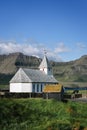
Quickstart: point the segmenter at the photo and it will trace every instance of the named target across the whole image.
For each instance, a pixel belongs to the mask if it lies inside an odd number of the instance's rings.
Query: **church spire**
[[[46,56],[46,52],[45,51],[44,57],[39,67],[40,70],[44,72],[46,73],[44,74],[51,75],[52,75],[52,68]]]

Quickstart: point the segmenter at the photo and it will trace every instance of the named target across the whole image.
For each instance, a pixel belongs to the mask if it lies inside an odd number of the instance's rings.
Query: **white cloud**
[[[58,54],[61,53],[66,52],[70,50],[66,47],[64,47],[66,46],[62,43],[61,42],[57,48],[55,47],[54,49],[48,48],[42,44],[36,43],[38,44],[34,43],[36,44],[22,43],[22,44],[14,42],[15,41],[10,42],[12,41],[4,42],[0,41],[0,54],[7,54],[17,52],[21,52],[25,54],[26,55],[31,55],[39,57],[42,57],[44,52],[43,50],[46,49],[47,53],[47,55],[49,58],[50,59],[57,61],[62,61],[62,59],[60,55]]]
[[[77,45],[78,49],[82,50],[87,48],[87,45],[81,42],[77,43]]]
[[[0,54],[6,54],[16,52],[21,52],[25,54],[32,55],[33,53],[36,54],[39,52],[38,48],[36,48],[29,44],[23,44],[11,42],[0,42]]]
[[[55,53],[59,53],[68,52],[69,50],[64,44],[62,41],[60,44],[59,42],[59,44],[55,49]]]

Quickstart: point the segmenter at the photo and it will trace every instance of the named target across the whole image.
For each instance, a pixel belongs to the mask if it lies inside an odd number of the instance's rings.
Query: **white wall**
[[[18,93],[16,92],[20,93],[27,92],[33,92],[40,93],[44,90],[43,89],[45,85],[44,83],[33,83],[34,84],[31,83],[10,83],[10,92],[14,92]],[[33,89],[33,84],[35,85],[35,89]],[[37,92],[37,85],[39,89]],[[41,84],[42,84],[42,91],[41,90]]]
[[[22,83],[22,92],[32,92],[32,83]]]
[[[10,92],[32,92],[32,83],[10,83]]]

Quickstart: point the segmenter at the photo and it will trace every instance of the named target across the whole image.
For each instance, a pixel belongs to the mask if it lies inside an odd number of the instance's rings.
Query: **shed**
[[[46,85],[43,90],[43,98],[46,99],[53,99],[62,100],[63,99],[64,89],[62,84],[54,84],[52,85],[51,83],[50,85]]]

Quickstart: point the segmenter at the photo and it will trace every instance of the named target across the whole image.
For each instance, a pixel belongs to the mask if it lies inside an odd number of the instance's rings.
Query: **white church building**
[[[33,69],[21,68],[19,69],[10,81],[10,92],[17,93],[42,93],[43,91],[44,86],[48,84],[58,84],[58,82],[54,77],[52,73],[52,68],[45,54],[44,57],[39,67],[39,69],[35,70],[37,69]]]

